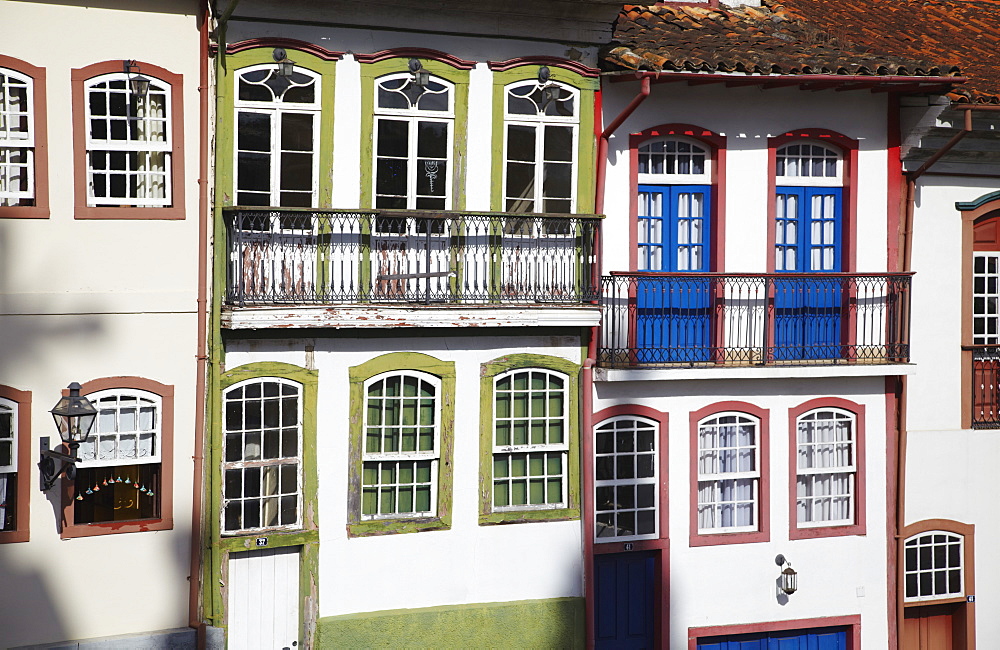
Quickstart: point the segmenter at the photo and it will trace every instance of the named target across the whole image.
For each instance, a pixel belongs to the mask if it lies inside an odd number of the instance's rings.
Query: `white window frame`
[[[623,415],[606,419],[597,424],[594,429],[595,479],[594,506],[594,543],[604,543],[659,538],[660,498],[660,427],[659,422],[648,418],[631,415]],[[642,534],[600,536],[601,524],[596,520],[601,513],[611,513],[613,516],[622,511],[631,511],[637,515],[640,510],[653,511],[654,532]],[[634,499],[633,508],[619,508],[616,502],[613,508],[602,510],[598,496],[603,488],[610,488],[614,490],[617,498],[617,488],[622,487],[634,487],[636,493],[641,485],[652,485],[653,499],[653,508],[640,508]],[[601,458],[610,459],[613,471],[617,474],[617,459],[623,455],[632,457],[633,478],[599,479],[597,473]],[[598,433],[608,433],[606,427],[611,427],[610,432],[614,439],[615,450],[607,453],[601,453],[597,441]],[[632,433],[633,450],[629,451],[617,449],[619,428],[619,422],[627,425],[622,430]],[[635,448],[640,427],[652,433],[653,449],[649,451],[640,451]],[[640,455],[652,456],[652,476],[640,478],[636,477],[638,466],[637,460]],[[617,531],[617,526],[611,529]]]
[[[696,491],[698,528],[698,534],[711,534],[741,532],[756,532],[760,530],[761,428],[761,419],[747,413],[735,411],[726,411],[712,414],[698,422],[697,429],[697,466],[698,470]],[[754,425],[753,461],[754,469],[746,471],[728,471],[706,472],[702,470],[705,456],[715,453],[717,464],[719,452],[730,449],[735,450],[738,467],[740,450],[752,447],[739,445],[722,447],[717,444],[711,447],[703,447],[702,442],[703,429],[710,427],[739,426]],[[734,489],[737,481],[751,481],[753,525],[743,526],[725,526],[719,525],[709,528],[702,528],[700,522],[702,508],[709,507],[715,511],[714,520],[721,523],[720,509],[728,506],[734,508],[733,516],[735,521],[738,504],[745,503],[746,499],[720,500],[721,484],[726,481],[733,481]],[[713,489],[714,500],[702,502],[701,497],[702,487],[709,487],[709,483]],[[729,423],[721,420],[734,417],[737,421]]]
[[[957,533],[943,530],[932,530],[916,534],[906,539],[904,543],[904,570],[903,593],[905,602],[919,602],[952,599],[965,596],[965,537]],[[933,590],[933,580],[936,573],[944,572],[946,585],[948,581],[948,572],[959,571],[959,588],[956,592],[949,589],[942,593],[934,593],[923,596],[919,595],[920,587],[920,576],[925,575],[930,575]],[[933,566],[925,567],[920,565],[920,547],[931,546],[930,557]],[[907,578],[912,575],[917,575],[917,596],[907,596]],[[945,545],[945,566],[937,566],[934,557],[934,548]],[[958,566],[953,566],[948,560],[948,546],[958,545]],[[917,566],[913,567],[907,562],[908,550],[916,547]],[[939,542],[935,540],[935,536],[945,536],[946,540]],[[930,540],[925,545],[920,542],[925,539]]]
[[[636,148],[637,162],[637,184],[696,185],[712,185],[712,150],[708,145],[695,139],[678,136],[665,136],[652,138],[645,140]],[[657,143],[684,143],[698,150],[689,152],[672,152],[676,157],[684,156],[688,157],[699,155],[704,157],[702,173],[664,173],[641,172],[641,156],[646,155],[661,155],[660,152],[642,151]],[[668,152],[661,154],[667,156]]]
[[[270,376],[259,376],[239,382],[225,388],[222,393],[223,421],[222,467],[223,485],[221,496],[220,521],[222,535],[228,536],[266,530],[297,530],[302,528],[304,495],[303,472],[304,453],[303,416],[305,393],[305,386],[299,382],[283,378]],[[226,435],[238,431],[227,429],[226,418],[226,407],[229,401],[227,396],[237,388],[242,388],[254,384],[276,383],[280,386],[288,385],[296,389],[295,397],[297,402],[297,456],[283,456],[273,459],[226,461]],[[245,502],[252,500],[258,501],[259,507],[263,508],[266,495],[262,493],[255,496],[242,496],[236,499],[230,499],[225,496],[225,474],[227,470],[241,470],[241,490],[245,490],[246,469],[257,467],[263,469],[269,467],[278,467],[280,484],[280,467],[291,464],[292,460],[296,465],[297,498],[296,507],[296,522],[273,526],[242,527],[237,529],[226,529],[226,510],[229,503],[233,501]],[[259,400],[263,406],[264,397],[262,388],[260,397],[247,398],[245,394],[239,399],[243,402]],[[245,435],[241,447],[245,450],[247,430],[245,424],[239,431]],[[263,451],[263,432],[265,428],[262,417],[260,429],[261,435],[261,451]],[[275,397],[280,401],[288,397],[279,390],[279,395]],[[279,499],[279,517],[281,492],[273,496]],[[279,428],[290,428],[281,424],[279,411]]]
[[[372,133],[372,206],[376,205],[379,197],[378,190],[378,162],[380,158],[402,160],[395,156],[380,156],[378,152],[378,139],[382,119],[407,123],[408,140],[407,145],[406,204],[405,208],[382,208],[387,210],[398,209],[416,210],[417,198],[444,199],[444,210],[452,209],[453,200],[454,174],[455,84],[441,77],[430,75],[429,80],[445,87],[447,94],[447,109],[442,111],[418,109],[416,104],[411,102],[410,108],[380,108],[378,95],[381,84],[399,79],[412,79],[412,74],[403,72],[385,75],[375,78],[373,86],[373,105],[374,109]],[[416,170],[418,158],[417,144],[418,126],[421,122],[445,124],[447,128],[446,157],[444,188],[443,196],[417,196],[417,177]]]
[[[826,143],[808,139],[800,139],[784,144],[776,150],[776,164],[775,169],[776,185],[780,186],[811,187],[842,187],[844,183],[844,166],[843,153],[839,148]],[[835,173],[832,177],[825,175],[825,165],[823,175],[817,176],[809,174],[801,174],[803,161],[813,161],[818,158],[822,160],[835,159]],[[790,154],[786,152],[790,147],[802,145],[822,148],[827,152],[822,155],[810,154]],[[799,173],[794,174],[780,173],[783,162],[789,158],[793,158],[799,163],[795,166]],[[784,165],[785,173],[788,169],[787,163]]]
[[[123,388],[113,388],[94,392],[86,395],[99,411],[87,442],[81,444],[79,452],[80,459],[76,465],[80,468],[92,468],[161,463],[162,433],[162,418],[163,414],[162,399],[159,395],[143,390]],[[133,431],[121,431],[121,403],[123,399],[132,399],[153,408],[153,426],[149,428],[141,428],[141,418],[137,411],[136,418],[137,428]],[[152,434],[152,452],[144,455],[137,439],[134,456],[121,455],[122,437],[134,433],[137,438],[142,434]],[[101,456],[101,445],[105,440],[113,441],[115,450],[113,457]],[[106,417],[106,411],[114,421],[114,430],[104,428],[110,423]],[[110,400],[106,406],[101,403],[105,400]],[[115,403],[109,403],[113,397]]]
[[[14,131],[9,127],[0,129],[0,206],[4,206],[24,200],[35,199],[35,166],[34,80],[30,77],[12,69],[0,67],[0,125],[9,125],[15,120],[26,119],[27,131]],[[26,107],[14,107],[9,90],[11,79],[23,83],[26,87]],[[14,191],[9,188],[10,180],[16,168],[24,168],[28,181],[28,189],[24,191]],[[11,163],[8,158],[14,150],[25,150],[26,163]]]
[[[313,120],[312,167],[311,199],[309,207],[314,208],[318,207],[319,181],[320,134],[321,124],[322,78],[320,74],[306,68],[295,66],[292,72],[311,77],[314,90],[314,102],[284,102],[281,97],[276,97],[271,101],[240,100],[239,95],[240,80],[245,74],[262,70],[276,71],[276,64],[262,64],[241,68],[235,72],[233,90],[234,102],[233,147],[233,197],[238,203],[239,185],[239,118],[241,113],[265,114],[269,116],[270,128],[270,198],[268,207],[281,206],[281,154],[285,151],[280,148],[281,142],[281,117],[285,114],[311,115]],[[289,151],[293,153],[304,153],[300,151]],[[262,153],[254,150],[248,153]]]
[[[4,479],[4,490],[0,494],[0,504],[8,503],[7,490],[7,484],[13,482],[15,496],[23,486],[19,484],[18,470],[19,422],[19,403],[0,397],[0,412],[5,412],[9,414],[11,427],[10,428],[11,437],[9,441],[11,448],[9,465],[0,465],[0,478]],[[17,510],[17,501],[16,496],[11,506],[0,507],[0,532],[9,532],[3,526],[6,519],[6,507],[13,507],[15,511],[15,518],[25,516]],[[9,530],[13,531],[19,529],[16,523],[14,528]],[[2,440],[5,445],[8,440]]]
[[[439,468],[441,449],[441,417],[442,383],[439,377],[417,370],[401,370],[381,373],[366,380],[363,385],[364,406],[363,411],[364,424],[362,430],[362,482],[366,463],[377,463],[380,470],[383,463],[395,463],[398,480],[399,464],[405,463],[430,462],[430,510],[405,513],[398,512],[398,504],[399,486],[410,485],[415,489],[418,484],[415,479],[412,484],[402,484],[398,482],[391,484],[376,483],[377,490],[390,485],[395,487],[394,502],[397,512],[364,514],[362,505],[361,521],[389,519],[405,519],[437,516],[437,508],[439,485]],[[369,422],[369,390],[372,385],[394,377],[400,377],[404,383],[406,378],[413,378],[430,385],[434,388],[434,405],[433,448],[428,451],[367,452],[366,445],[367,435],[370,427],[379,427],[384,429],[384,424],[374,425]],[[419,395],[409,398],[402,395],[389,398],[385,396],[377,399],[397,399],[401,402],[406,399],[422,400]],[[359,489],[363,499],[366,486],[363,482]],[[416,423],[413,428],[418,429],[425,428]],[[419,431],[415,433],[419,445]],[[379,438],[384,441],[384,434]],[[400,424],[399,429],[405,428]]]
[[[143,102],[154,92],[161,94],[164,103],[163,118],[153,118],[163,123],[164,141],[135,140],[111,138],[111,128],[108,129],[107,138],[99,139],[93,137],[92,120],[101,118],[94,118],[91,113],[91,92],[104,93],[108,98],[114,93],[132,94],[129,88],[129,75],[123,72],[100,75],[87,79],[84,84],[85,124],[86,131],[87,199],[89,207],[113,204],[135,207],[165,207],[173,205],[172,168],[173,161],[172,86],[168,82],[146,75],[150,83]],[[92,164],[91,155],[99,152],[110,153],[119,152],[143,154],[164,153],[164,166],[162,171],[155,174],[163,177],[163,197],[129,197],[95,196],[94,185],[95,170]],[[110,101],[107,105],[108,114],[105,118],[109,126],[116,119],[123,119],[127,122],[145,119],[134,116],[110,116]],[[126,89],[95,88],[97,84],[108,83],[123,81]],[[96,171],[105,173],[109,179],[106,188],[110,193],[110,178],[113,171],[109,169]],[[136,173],[135,169],[124,173]],[[113,173],[123,173],[119,170]]]
[[[1000,252],[988,251],[974,251],[973,256],[973,293],[972,297],[973,321],[973,345],[1000,345]],[[977,332],[979,323],[982,323],[982,332]]]
[[[547,460],[549,454],[559,454],[561,458],[561,501],[553,503],[531,504],[499,506],[495,505],[495,496],[497,479],[494,468],[491,472],[492,490],[494,501],[491,505],[492,512],[503,512],[562,509],[568,506],[569,444],[569,415],[568,411],[570,407],[569,378],[566,374],[546,368],[534,367],[512,369],[497,375],[493,378],[493,420],[491,433],[493,468],[498,455],[507,456],[509,464],[515,454],[535,455],[543,453],[543,459]],[[526,444],[513,444],[513,425],[511,429],[511,445],[497,445],[497,430],[499,421],[527,420],[526,429],[530,438],[531,422],[537,418],[528,414],[523,417],[514,417],[513,410],[509,417],[499,418],[497,404],[500,393],[497,386],[502,379],[523,373],[529,373],[527,389],[512,389],[503,392],[513,395],[520,392],[528,392],[529,405],[531,393],[540,389],[532,389],[530,385],[531,373],[540,373],[550,377],[559,377],[562,381],[563,413],[558,417],[540,416],[543,422],[561,421],[564,440],[560,443]],[[523,477],[526,485],[526,495],[530,502],[530,469]],[[545,408],[547,413],[549,403],[548,394],[554,391],[546,387],[544,391],[546,395]],[[547,472],[534,480],[547,481],[550,476]],[[511,474],[506,479],[509,485],[521,477],[515,477]]]
[[[809,528],[852,525],[856,522],[857,488],[857,457],[858,443],[857,416],[853,413],[844,409],[829,407],[821,407],[802,414],[796,420],[796,524],[798,528]],[[849,436],[847,441],[834,440],[815,442],[803,442],[800,438],[802,422],[849,422]],[[804,448],[811,447],[818,454],[823,447],[833,447],[833,454],[837,452],[836,448],[847,446],[851,462],[845,465],[806,468],[802,467]],[[804,478],[812,482],[815,489],[815,479],[822,477],[830,477],[831,485],[836,475],[848,475],[848,493],[805,496],[799,494],[799,484]],[[822,500],[832,500],[846,497],[848,501],[848,517],[844,519],[815,519],[815,502]],[[799,508],[803,499],[809,500],[814,519],[810,521],[801,521]],[[832,414],[833,418],[817,419],[822,414]]]
[[[531,212],[539,213],[544,212],[544,174],[546,161],[544,157],[544,127],[549,126],[569,126],[572,130],[571,160],[569,162],[571,168],[570,209],[566,214],[576,213],[578,191],[580,100],[581,94],[578,88],[554,81],[547,82],[546,87],[555,87],[570,93],[573,102],[574,112],[572,116],[546,115],[542,110],[534,115],[510,113],[508,100],[512,90],[526,86],[541,87],[536,79],[518,81],[505,85],[503,97],[504,113],[503,148],[502,156],[503,172],[502,182],[503,210],[507,211],[507,200],[524,200],[519,197],[507,197],[507,191],[509,126],[521,126],[530,127],[535,130],[535,150],[533,194],[530,200],[536,209]],[[552,161],[565,165],[567,161]],[[553,200],[565,200],[559,196]]]

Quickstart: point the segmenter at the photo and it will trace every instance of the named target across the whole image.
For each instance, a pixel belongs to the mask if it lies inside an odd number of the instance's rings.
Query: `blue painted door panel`
[[[595,623],[595,648],[632,649],[650,649],[654,647],[654,610],[656,578],[656,555],[649,553],[595,555],[596,600]]]
[[[718,637],[700,640],[697,645],[698,650],[847,650],[847,630],[832,628],[822,628],[811,630],[793,630],[778,632]]]

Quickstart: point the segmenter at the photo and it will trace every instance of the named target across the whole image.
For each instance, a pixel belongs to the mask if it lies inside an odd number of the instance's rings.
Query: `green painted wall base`
[[[584,598],[560,598],[555,599],[448,606],[418,609],[395,610],[321,618],[317,623],[317,648],[583,648],[585,643],[584,628]]]

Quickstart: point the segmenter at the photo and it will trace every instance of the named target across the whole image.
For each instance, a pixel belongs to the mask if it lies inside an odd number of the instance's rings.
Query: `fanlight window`
[[[410,74],[406,73],[382,77],[378,82],[377,95],[377,105],[379,109],[385,109],[448,112],[452,110],[452,89],[450,85],[439,79],[431,77],[425,86],[418,86]]]
[[[278,75],[276,66],[269,65],[246,70],[240,74],[238,84],[238,101],[243,102],[261,102],[270,103],[275,102],[299,104],[318,104],[318,79],[297,68],[289,78]]]
[[[841,179],[841,157],[834,149],[817,144],[805,143],[797,143],[784,146],[777,151],[776,166],[776,176],[780,178],[811,179]],[[800,180],[795,184],[816,184]]]
[[[929,531],[907,539],[905,543],[905,563],[904,568],[905,592],[904,596],[906,601],[920,601],[952,598],[964,596],[964,578],[963,574],[964,538],[960,535],[945,531]]]
[[[682,176],[687,177],[708,177],[710,158],[708,150],[703,145],[678,138],[666,138],[647,142],[638,148],[638,174],[654,177]],[[657,182],[652,178],[647,178],[647,182]]]

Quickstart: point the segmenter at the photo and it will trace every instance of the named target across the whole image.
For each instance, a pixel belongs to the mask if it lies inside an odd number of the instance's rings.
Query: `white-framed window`
[[[162,398],[147,391],[123,388],[98,391],[87,395],[98,411],[89,439],[80,445],[75,483],[74,524],[80,524],[152,518],[160,517],[160,492],[164,478],[161,473],[162,419]]]
[[[985,252],[975,251],[973,255],[973,343],[977,345],[1000,345],[1000,252]]]
[[[843,238],[841,233],[843,214],[843,157],[840,151],[832,147],[808,141],[797,141],[779,148],[776,153],[775,240],[775,271],[780,272],[840,272],[843,268]]]
[[[316,72],[296,66],[290,77],[278,76],[276,64],[264,64],[242,69],[237,73],[235,107],[236,114],[235,165],[236,203],[241,206],[316,207],[318,194],[319,122],[321,110],[321,77]]]
[[[26,75],[6,68],[0,68],[0,206],[34,206],[35,193],[34,170],[34,152],[35,142],[33,80]]]
[[[601,423],[595,428],[595,539],[599,542],[657,538],[659,533],[659,470],[658,447],[659,424],[652,420],[630,416],[620,416]]]
[[[742,413],[728,412],[711,416],[698,424],[698,495],[697,516],[699,533],[754,531],[759,529],[760,434],[759,419]]]
[[[906,540],[904,546],[904,601],[911,602],[945,599],[964,596],[964,536],[952,532],[935,530],[914,535]]]
[[[639,183],[706,184],[711,183],[711,153],[707,146],[695,140],[676,136],[669,136],[646,141],[637,148],[637,178]]]
[[[493,511],[498,512],[516,510],[563,508],[567,504],[568,430],[568,413],[567,376],[559,372],[538,368],[524,368],[499,374],[494,379],[493,474]]]
[[[452,198],[451,192],[454,109],[454,85],[445,80],[431,75],[425,86],[418,86],[410,73],[397,73],[379,77],[375,83],[374,150],[374,207],[385,209],[409,209],[446,210],[451,208]]]
[[[142,96],[131,91],[127,73],[112,73],[91,78],[85,82],[84,91],[86,97],[88,206],[166,207],[172,203],[171,174],[172,155],[171,112],[171,85],[156,78],[149,78],[149,88]]]
[[[364,447],[362,462],[362,520],[434,516],[436,512],[440,451],[440,378],[416,371],[399,371],[379,374],[365,382]]]
[[[579,89],[553,81],[526,80],[513,83],[505,87],[504,167],[505,212],[573,213],[576,205],[576,177],[580,100]]]
[[[855,502],[857,461],[856,418],[854,414],[840,409],[824,408],[808,412],[797,419],[797,473],[796,500],[797,524],[800,528],[821,526],[854,524],[855,520]]]
[[[808,141],[798,141],[778,148],[776,152],[776,175],[779,184],[788,184],[818,186],[826,185],[833,186],[841,186],[843,181],[843,163],[842,156],[836,148]],[[789,179],[785,183],[780,179]]]
[[[224,391],[223,489],[222,528],[224,534],[279,528],[295,529],[302,526],[302,385],[296,382],[276,377],[259,377],[239,383]]]
[[[17,529],[18,447],[18,404],[11,400],[0,398],[0,531],[11,531]]]

